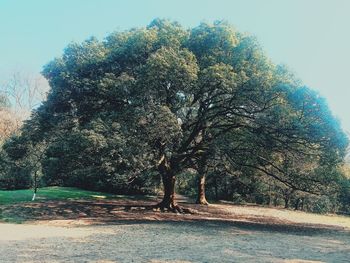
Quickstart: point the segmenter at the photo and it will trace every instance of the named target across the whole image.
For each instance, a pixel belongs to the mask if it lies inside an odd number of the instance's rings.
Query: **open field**
[[[0,224],[0,262],[349,262],[350,248],[350,217],[312,214],[281,209],[247,206],[237,206],[229,204],[218,204],[207,206],[200,206],[189,203],[183,196],[180,200],[182,206],[191,210],[194,214],[182,214],[166,213],[144,209],[157,200],[137,200],[120,196],[116,198],[110,196],[103,198],[92,192],[90,197],[84,191],[79,194],[86,197],[81,199],[76,196],[68,201],[57,197],[49,201],[49,196],[39,202],[24,202],[0,206],[0,210],[3,218],[15,218],[26,224]],[[66,196],[75,189],[67,189]],[[53,191],[66,190],[57,188]]]
[[[225,203],[213,204],[209,206],[203,206],[197,205],[187,198],[182,196],[178,196],[178,201],[183,207],[193,211],[193,214],[184,214],[162,213],[144,208],[151,206],[156,203],[159,197],[155,196],[128,196],[89,191],[75,188],[63,187],[47,187],[39,190],[36,201],[31,203],[32,190],[0,191],[0,220],[7,221],[24,222],[33,221],[37,222],[59,220],[75,220],[79,219],[79,222],[85,222],[97,224],[116,221],[117,220],[152,220],[188,221],[201,220],[214,220],[268,224],[276,226],[282,225],[298,227],[315,227],[350,230],[350,217],[346,216],[312,214],[303,212],[278,208],[245,205],[236,205]]]
[[[0,224],[0,231],[2,235],[0,239],[0,246],[1,262],[160,262],[290,262],[349,262],[350,246],[349,232],[333,231],[310,231],[297,229],[290,231],[282,231],[260,225],[237,224],[230,222],[212,221],[173,222],[155,221],[123,221],[113,224],[66,227],[47,225],[26,225]]]

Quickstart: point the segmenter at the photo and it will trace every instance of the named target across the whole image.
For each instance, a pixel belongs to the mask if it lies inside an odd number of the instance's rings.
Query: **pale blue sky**
[[[333,112],[341,121],[345,130],[350,131],[350,86],[349,82],[350,58],[350,0],[211,0],[66,0],[0,0],[0,80],[5,80],[11,72],[18,69],[35,73],[40,72],[43,65],[62,53],[63,48],[71,41],[82,41],[92,35],[101,39],[111,32],[146,25],[155,17],[168,18],[178,21],[186,27],[196,26],[202,21],[210,22],[220,19],[228,20],[240,30],[256,35],[273,62],[287,64],[305,84],[319,91],[322,96],[326,97]]]

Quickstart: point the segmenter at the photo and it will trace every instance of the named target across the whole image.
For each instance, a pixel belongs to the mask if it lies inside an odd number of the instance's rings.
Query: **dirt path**
[[[102,201],[77,201],[34,203],[28,203],[0,207],[3,216],[14,216],[26,220],[27,224],[0,224],[0,262],[154,262],[290,262],[350,262],[350,217],[316,215],[280,209],[222,204],[206,206],[191,205],[184,201],[183,206],[195,212],[194,214],[185,214],[163,213],[145,209],[154,202],[127,200],[106,200]]]
[[[64,227],[45,225],[24,225],[0,224],[0,231],[2,235],[0,242],[0,262],[141,262],[298,262],[349,262],[350,248],[350,240],[349,233],[336,231],[293,231],[283,232],[265,228],[260,225],[236,225],[230,222],[213,221],[194,222],[127,222],[111,225]],[[7,236],[3,235],[5,229]]]

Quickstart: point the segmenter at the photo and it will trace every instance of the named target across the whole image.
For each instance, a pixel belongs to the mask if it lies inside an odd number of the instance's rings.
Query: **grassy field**
[[[65,200],[98,199],[105,199],[122,197],[123,196],[113,195],[113,194],[97,192],[84,190],[78,188],[68,187],[46,187],[38,189],[36,201],[59,200]],[[4,205],[17,203],[28,202],[32,200],[33,193],[33,189],[25,189],[23,190],[0,191],[0,205]]]
[[[89,191],[77,188],[71,187],[58,187],[45,187],[38,189],[35,201],[35,203],[39,202],[52,201],[63,201],[86,200],[104,200],[125,198],[125,196],[119,195],[115,195],[108,193],[97,192],[93,191]],[[19,206],[24,205],[27,203],[32,205],[33,189],[25,189],[21,190],[14,190],[8,191],[0,190],[0,205],[11,205],[18,204]],[[24,219],[21,215],[20,211],[13,210],[15,211],[6,212],[0,209],[0,220],[4,222],[23,223]]]
[[[33,189],[13,190],[3,191],[5,190],[0,190],[0,222],[22,223],[38,214],[41,219],[43,214],[51,213],[53,217],[70,217],[70,215],[74,215],[76,214],[72,211],[67,214],[62,213],[62,211],[68,211],[67,206],[76,206],[76,202],[81,203],[82,208],[90,209],[88,204],[86,202],[93,205],[96,201],[113,202],[117,202],[120,200],[133,200],[142,202],[145,201],[154,200],[154,197],[143,195],[119,195],[103,192],[90,191],[72,187],[45,187],[38,189],[35,202],[32,201],[33,193]],[[61,210],[57,211],[57,205],[62,204]]]

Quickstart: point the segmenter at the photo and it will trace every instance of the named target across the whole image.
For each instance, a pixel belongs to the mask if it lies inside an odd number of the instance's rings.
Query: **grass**
[[[55,186],[53,187],[45,187],[38,189],[36,197],[35,202],[56,201],[79,200],[83,200],[120,199],[146,200],[150,200],[155,198],[150,196],[144,195],[145,196],[135,195],[130,196],[122,195],[117,195],[109,193],[90,191],[72,187],[59,187]],[[22,190],[0,190],[0,221],[5,222],[17,223],[21,223],[25,221],[25,218],[21,215],[20,211],[16,211],[13,207],[8,209],[6,205],[23,204],[28,203],[32,203],[33,189],[26,189]]]
[[[91,191],[81,189],[72,187],[45,187],[38,189],[36,197],[35,202],[41,202],[53,200],[91,200],[102,199],[123,198],[124,196],[109,194],[111,193],[106,193]],[[0,205],[9,205],[21,203],[31,202],[33,195],[33,189],[25,189],[21,190],[0,190]],[[9,213],[5,212],[0,209],[0,221],[14,223],[21,223],[25,221],[21,216],[15,213]]]
[[[108,193],[97,192],[93,191],[89,191],[77,188],[71,187],[44,187],[39,189],[38,189],[35,201],[37,202],[41,202],[53,200],[86,200],[120,198],[125,196],[115,195]],[[0,205],[9,205],[21,203],[31,202],[33,195],[33,189],[25,189],[21,190],[7,190],[9,191],[0,190]],[[0,221],[14,223],[21,223],[25,221],[19,214],[3,211],[0,206]]]
[[[105,199],[118,198],[122,197],[122,196],[99,192],[83,190],[78,188],[70,187],[45,187],[38,190],[36,197],[36,201],[61,200],[94,199]],[[32,199],[33,193],[33,189],[25,189],[23,190],[0,191],[0,205],[15,204],[15,203],[30,202]]]

